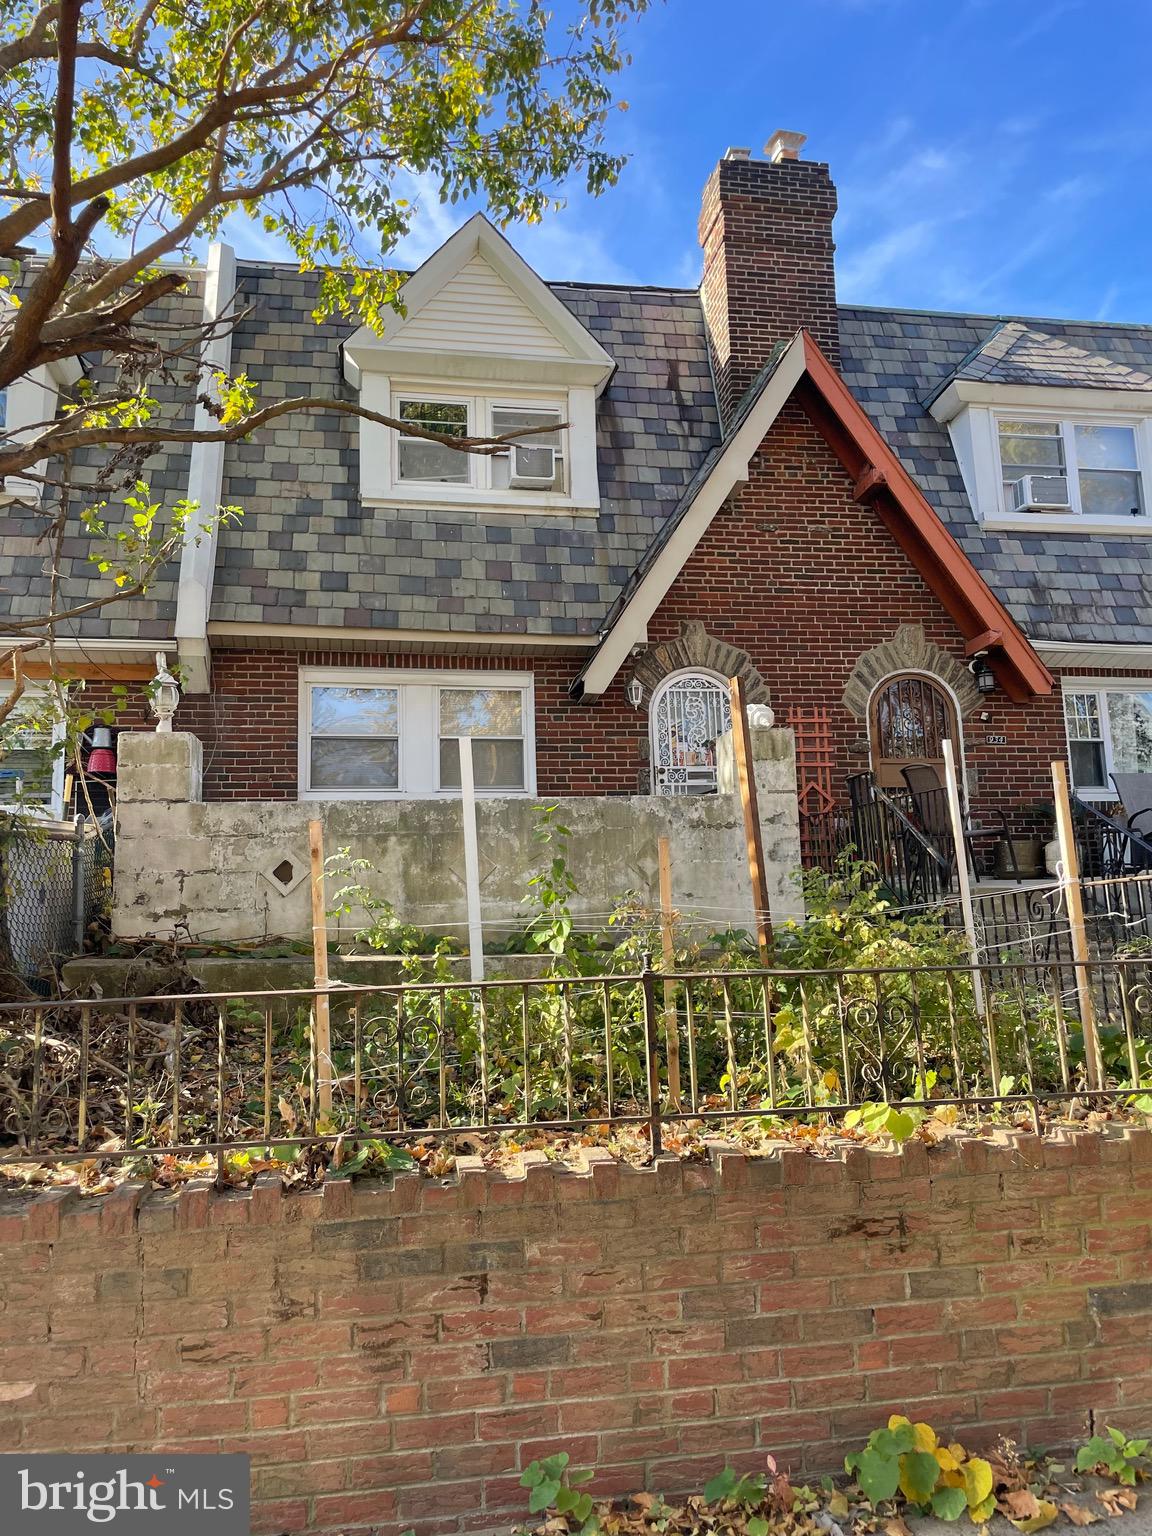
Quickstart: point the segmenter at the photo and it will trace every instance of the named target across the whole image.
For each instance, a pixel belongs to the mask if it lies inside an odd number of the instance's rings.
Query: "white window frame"
[[[595,390],[579,386],[539,389],[489,380],[446,381],[405,375],[393,378],[364,373],[360,399],[367,408],[395,418],[401,399],[466,405],[471,435],[490,435],[493,407],[558,413],[564,474],[563,492],[493,486],[490,455],[468,455],[470,482],[456,484],[399,479],[399,432],[366,420],[360,422],[360,464],[361,502],[367,507],[392,507],[410,504],[442,509],[491,508],[533,515],[550,510],[595,513],[600,505],[597,460]]]
[[[51,800],[45,805],[27,804],[0,801],[0,812],[45,820],[63,820],[65,808],[64,793],[66,772],[65,755],[61,750],[53,755]],[[57,748],[66,738],[66,726],[63,719],[54,721],[50,735],[50,745]],[[44,688],[26,686],[21,699],[35,700],[50,697]],[[8,699],[11,692],[10,688],[0,688],[0,700]]]
[[[442,386],[397,381],[392,385],[391,400],[394,408],[385,414],[399,415],[401,400],[466,406],[469,436],[494,435],[492,422],[494,408],[556,412],[560,425],[561,452],[566,488],[560,492],[496,487],[492,484],[491,454],[463,454],[469,468],[468,482],[459,484],[402,479],[399,467],[401,432],[391,431],[390,476],[398,495],[438,501],[474,500],[478,497],[497,498],[517,506],[551,504],[568,500],[571,485],[569,428],[565,426],[568,401],[563,395],[538,396],[506,393],[496,388],[473,393],[445,392]]]
[[[1032,388],[982,385],[992,393],[975,398],[953,386],[929,409],[936,420],[946,424],[971,508],[979,524],[990,529],[1036,534],[1065,533],[1120,535],[1130,539],[1152,537],[1152,416],[1134,411],[1135,401],[1112,399],[1102,403],[1099,391]],[[1029,419],[1075,425],[1127,426],[1135,429],[1138,470],[1141,475],[1144,513],[1138,517],[1113,518],[1074,512],[1060,513],[1006,511],[999,446],[999,422]],[[1078,478],[1073,486],[1078,506]]]
[[[524,747],[525,786],[521,789],[477,789],[478,798],[527,798],[536,794],[534,679],[533,673],[479,670],[401,669],[302,667],[299,674],[299,799],[304,800],[363,800],[460,799],[460,789],[439,787],[439,693],[442,688],[502,688],[520,691]],[[390,687],[399,689],[399,783],[396,789],[328,789],[311,787],[311,687],[318,685],[349,687]]]
[[[994,414],[997,475],[1000,489],[998,504],[1002,517],[1023,520],[1033,519],[1070,524],[1143,527],[1150,522],[1148,460],[1143,448],[1140,419],[1109,414],[1093,415],[1087,412],[1065,415],[1052,411],[1030,410],[1013,411],[1003,410]],[[1058,426],[1064,459],[1063,474],[1067,477],[1072,511],[1068,513],[1037,514],[1019,513],[1007,503],[1004,487],[1004,470],[999,447],[1001,424],[1008,421],[1035,422]],[[1076,428],[1091,426],[1121,427],[1132,430],[1137,472],[1141,488],[1142,513],[1122,518],[1084,512],[1081,499],[1080,472],[1076,441]],[[1060,471],[1040,471],[1048,475]]]
[[[1097,787],[1080,787],[1072,784],[1073,792],[1086,801],[1113,802],[1118,798],[1110,776],[1114,770],[1114,762],[1107,693],[1152,693],[1152,678],[1124,677],[1090,677],[1066,676],[1061,679],[1061,703],[1069,774],[1071,782],[1071,741],[1069,737],[1065,699],[1070,695],[1091,694],[1097,697],[1097,710],[1101,726],[1106,785]]]

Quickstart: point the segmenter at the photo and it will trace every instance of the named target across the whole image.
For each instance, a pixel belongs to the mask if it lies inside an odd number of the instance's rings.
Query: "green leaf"
[[[919,1503],[925,1503],[930,1499],[939,1477],[940,1467],[935,1456],[927,1452],[913,1450],[905,1454],[900,1464],[902,1473],[901,1486],[908,1497]]]
[[[751,1516],[746,1523],[746,1536],[767,1536],[770,1529],[769,1522],[761,1516]]]
[[[865,1496],[874,1505],[892,1498],[899,1487],[900,1466],[898,1460],[884,1455],[874,1448],[868,1448],[859,1455],[857,1469],[857,1480]]]
[[[525,1470],[520,1480],[520,1486],[527,1488],[534,1488],[541,1482],[545,1475],[539,1460],[533,1460]]]
[[[1123,1450],[1127,1442],[1127,1437],[1124,1432],[1110,1426],[1105,1426],[1107,1435],[1109,1436],[1113,1443]]]
[[[963,1488],[944,1487],[936,1490],[932,1497],[931,1505],[933,1513],[942,1520],[951,1521],[959,1519],[967,1507],[967,1497]]]
[[[558,1480],[547,1479],[535,1485],[529,1500],[529,1510],[533,1513],[538,1513],[546,1509],[553,1504],[562,1485]]]
[[[703,1496],[707,1503],[719,1502],[729,1497],[739,1481],[737,1473],[731,1467],[725,1467],[722,1471],[710,1480],[704,1487]]]
[[[886,1128],[889,1134],[898,1142],[908,1139],[916,1129],[916,1122],[910,1114],[896,1109],[891,1109],[888,1116]]]

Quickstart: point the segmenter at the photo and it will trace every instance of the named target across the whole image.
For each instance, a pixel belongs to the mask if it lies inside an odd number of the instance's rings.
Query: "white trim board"
[[[1037,653],[1046,664],[1057,669],[1072,667],[1133,669],[1152,672],[1152,644],[1057,642],[1034,639],[1033,644]]]

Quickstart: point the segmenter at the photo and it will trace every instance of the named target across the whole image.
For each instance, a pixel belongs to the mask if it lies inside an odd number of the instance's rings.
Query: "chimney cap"
[[[726,149],[723,159],[726,161],[747,161],[751,159],[751,151],[750,147],[739,147],[731,146]]]
[[[784,160],[797,160],[807,138],[806,134],[785,130],[776,130],[771,136],[765,146],[764,152],[771,163],[776,164]]]

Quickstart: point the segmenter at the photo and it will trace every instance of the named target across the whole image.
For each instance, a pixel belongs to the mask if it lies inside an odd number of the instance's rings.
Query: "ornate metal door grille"
[[[716,739],[731,728],[731,705],[727,686],[705,673],[683,673],[663,685],[654,701],[652,717],[652,742],[655,792],[667,795],[709,794],[717,790]]]

